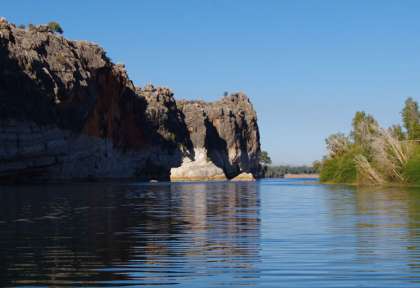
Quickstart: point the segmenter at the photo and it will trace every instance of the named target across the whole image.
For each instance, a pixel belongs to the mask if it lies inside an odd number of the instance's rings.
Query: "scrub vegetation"
[[[332,183],[344,183],[364,185],[409,184],[420,185],[420,115],[418,103],[411,98],[408,98],[401,113],[403,125],[394,125],[388,128],[381,128],[373,116],[362,112],[356,112],[352,122],[352,132],[348,135],[339,133],[329,136],[326,140],[328,153],[320,163],[320,181]]]
[[[265,167],[264,172],[264,177],[267,178],[282,178],[287,174],[317,174],[317,169],[311,166],[297,166],[281,165],[279,166],[269,166]]]

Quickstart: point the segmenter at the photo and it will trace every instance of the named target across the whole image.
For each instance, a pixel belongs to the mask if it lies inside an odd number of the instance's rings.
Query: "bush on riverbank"
[[[355,151],[348,151],[338,157],[332,157],[324,160],[322,164],[322,168],[320,172],[320,181],[323,182],[350,183],[355,183],[357,176],[357,171],[356,166],[354,160],[355,155]]]
[[[408,160],[404,168],[403,174],[405,179],[407,183],[411,184],[420,185],[420,147],[416,147],[415,152],[414,152],[412,157]]]
[[[321,182],[362,184],[369,185],[380,185],[390,183],[420,184],[420,147],[419,143],[420,137],[420,114],[417,103],[409,97],[402,112],[404,129],[399,125],[395,125],[387,129],[382,128],[374,118],[364,112],[357,112],[353,120],[351,133],[347,136],[341,133],[333,134],[326,139],[328,154],[320,164],[320,178]]]

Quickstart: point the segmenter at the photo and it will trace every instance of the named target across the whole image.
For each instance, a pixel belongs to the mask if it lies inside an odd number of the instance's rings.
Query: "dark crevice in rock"
[[[232,178],[239,174],[239,169],[230,163],[228,157],[227,142],[222,138],[220,136],[216,128],[207,118],[205,121],[206,134],[205,141],[205,147],[207,147],[208,154],[209,160],[211,160],[215,165],[223,170],[227,178],[231,179]]]

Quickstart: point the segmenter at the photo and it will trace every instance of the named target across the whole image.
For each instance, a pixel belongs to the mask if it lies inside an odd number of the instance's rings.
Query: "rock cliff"
[[[172,169],[171,174],[172,179],[193,178],[199,178],[204,177],[210,179],[215,179],[232,178],[244,171],[255,173],[258,169],[258,157],[260,149],[258,127],[256,114],[247,96],[241,92],[224,97],[222,100],[211,103],[199,101],[178,101],[179,108],[185,116],[185,121],[194,149],[194,158],[185,157],[180,167]],[[206,170],[210,175],[204,174]]]
[[[143,88],[136,87],[129,78],[123,65],[116,65],[111,62],[102,48],[95,44],[83,41],[70,41],[52,31],[46,26],[33,26],[29,29],[22,29],[1,19],[0,27],[0,181],[39,181],[80,179],[119,178],[193,180],[232,178],[243,172],[257,174],[260,145],[256,114],[248,98],[242,93],[233,94],[213,103],[194,101],[176,101],[170,89],[148,85]]]

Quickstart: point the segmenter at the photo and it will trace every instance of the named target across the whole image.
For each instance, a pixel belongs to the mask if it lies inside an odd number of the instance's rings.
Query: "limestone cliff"
[[[241,93],[232,95],[214,103],[175,101],[171,89],[149,86],[143,88],[135,87],[122,65],[116,65],[111,62],[102,48],[95,44],[83,41],[71,41],[49,30],[48,26],[37,26],[22,30],[2,19],[0,26],[0,179],[8,181],[57,180],[111,178],[169,179],[172,171],[172,178],[193,180],[231,178],[242,172],[257,173],[260,146],[256,114],[247,97]]]
[[[247,96],[242,93],[237,93],[225,97],[221,100],[216,102],[210,103],[199,101],[179,101],[178,106],[185,116],[185,122],[187,126],[194,149],[194,159],[185,158],[181,166],[177,168],[173,168],[171,172],[172,179],[195,178],[199,178],[203,176],[210,179],[215,179],[232,178],[244,171],[251,172],[255,174],[258,170],[258,157],[260,149],[258,127],[256,114]],[[203,171],[214,171],[207,176]]]

